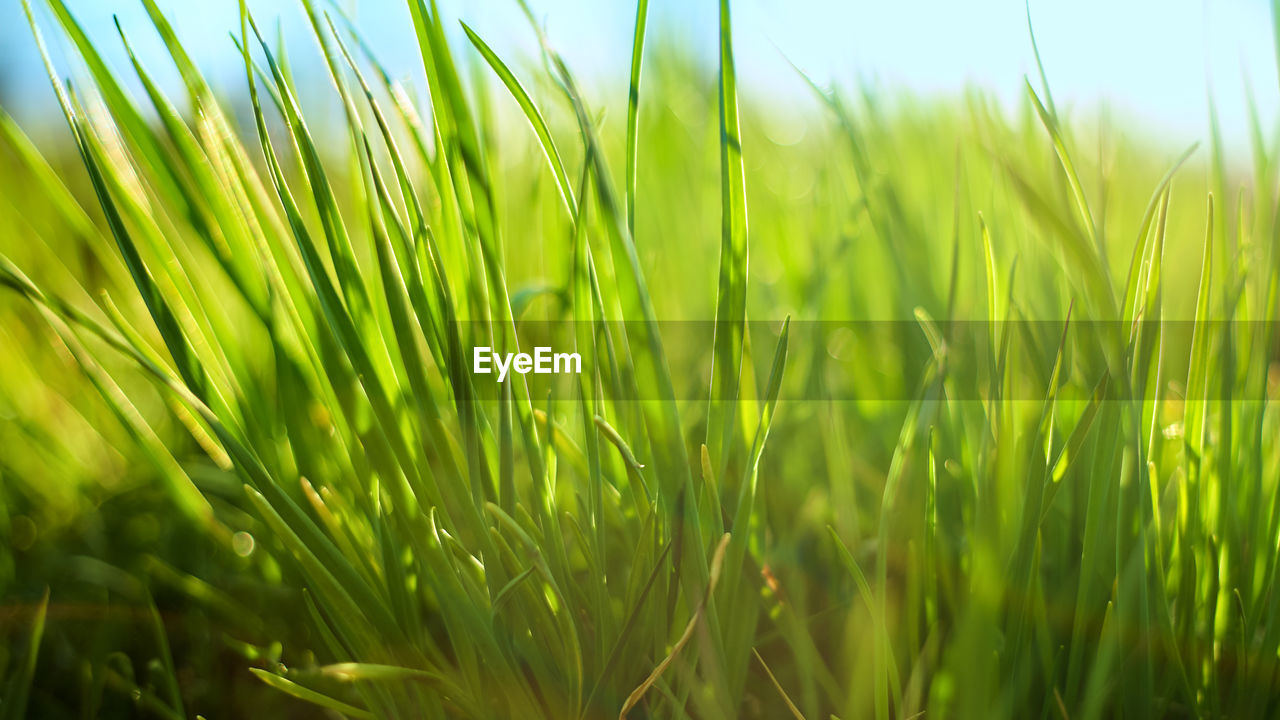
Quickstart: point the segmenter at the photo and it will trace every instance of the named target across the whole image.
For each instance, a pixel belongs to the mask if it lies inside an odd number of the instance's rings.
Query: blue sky
[[[1032,0],[1031,11],[1040,47],[1058,103],[1088,114],[1104,103],[1133,132],[1176,147],[1207,136],[1207,89],[1211,83],[1227,144],[1243,150],[1247,142],[1246,74],[1269,131],[1280,114],[1270,10],[1265,0]],[[1020,98],[1023,75],[1035,73],[1022,0],[975,0],[968,2],[933,0],[740,0],[734,4],[735,40],[742,84],[786,100],[803,98],[800,82],[788,65],[788,58],[819,81],[850,85],[862,79],[923,94],[957,94],[970,85],[986,88],[1011,104]],[[580,74],[621,82],[628,60],[634,5],[613,0],[529,0],[556,45]],[[226,32],[239,27],[235,0],[158,0],[199,62],[213,74],[234,83],[241,71]],[[21,119],[34,120],[53,103],[17,0],[2,0],[0,10],[0,59],[7,106]],[[439,0],[448,19],[464,19],[506,58],[531,57],[534,42],[514,0]],[[409,74],[418,68],[407,13],[401,0],[339,0],[340,7],[350,8],[389,66]],[[717,4],[712,0],[651,0],[651,32],[671,32],[710,61],[714,58]],[[110,15],[116,12],[145,59],[162,55],[138,0],[67,0],[80,21],[105,47],[118,48]],[[294,47],[307,48],[296,0],[250,0],[259,19],[281,18]],[[122,54],[116,54],[114,67],[127,67]],[[65,57],[58,53],[61,71],[67,71]]]

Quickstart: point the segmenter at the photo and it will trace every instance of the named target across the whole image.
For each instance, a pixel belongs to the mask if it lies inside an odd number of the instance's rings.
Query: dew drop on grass
[[[248,557],[253,553],[255,546],[255,541],[253,537],[250,533],[243,531],[238,531],[232,535],[232,548],[235,553],[241,557]]]

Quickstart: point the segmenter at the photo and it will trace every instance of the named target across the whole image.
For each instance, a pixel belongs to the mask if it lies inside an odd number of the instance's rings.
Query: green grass
[[[979,92],[930,102],[869,87],[831,92],[800,75],[818,101],[790,128],[735,69],[729,3],[721,0],[718,67],[703,68],[647,25],[647,2],[638,3],[629,78],[603,87],[582,84],[533,22],[543,54],[518,61],[421,0],[406,3],[423,66],[387,69],[343,17],[303,0],[320,55],[288,55],[245,10],[226,51],[244,65],[243,84],[227,95],[210,88],[153,0],[143,0],[154,27],[119,28],[120,43],[156,31],[174,67],[110,66],[61,0],[47,0],[31,26],[74,58],[74,68],[46,62],[68,129],[38,148],[5,112],[0,119],[0,485],[3,717],[16,717],[354,717],[968,718],[1267,717],[1280,711],[1280,434],[1277,318],[1280,283],[1275,122],[1254,117],[1252,166],[1225,155],[1218,132],[1184,155],[1144,145],[1053,102],[1046,67],[1011,114]],[[582,354],[583,375],[494,383],[469,371],[472,346],[528,350],[542,332]],[[330,107],[303,105],[294,73],[305,62],[328,84]],[[428,92],[417,98],[395,78],[421,72]],[[177,70],[179,98],[152,77]]]

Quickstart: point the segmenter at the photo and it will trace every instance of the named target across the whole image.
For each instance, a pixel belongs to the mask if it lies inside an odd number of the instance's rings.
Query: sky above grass
[[[1208,94],[1212,88],[1226,143],[1238,152],[1248,146],[1247,78],[1268,134],[1280,113],[1270,10],[1265,0],[1031,0],[1031,15],[1052,88],[1060,103],[1089,118],[1103,105],[1128,132],[1172,147],[1207,138]],[[1023,76],[1036,73],[1022,0],[895,0],[741,0],[733,5],[740,81],[748,93],[779,99],[779,104],[806,103],[803,85],[789,63],[799,66],[821,84],[871,82],[883,88],[903,88],[919,95],[957,96],[969,86],[984,87],[1011,105],[1020,100]],[[635,8],[630,2],[593,0],[529,0],[553,40],[577,72],[594,80],[598,88],[623,85]],[[29,123],[55,107],[18,0],[6,0],[0,4],[0,86],[5,106]],[[239,27],[235,0],[159,0],[194,55],[226,87],[234,87],[242,71],[227,32]],[[527,71],[536,46],[515,0],[440,0],[447,17],[464,19],[517,67]],[[66,0],[82,23],[110,54],[117,69],[127,68],[110,16],[117,12],[133,43],[151,66],[164,67],[163,53],[137,0]],[[407,74],[418,68],[407,11],[399,0],[339,0],[339,6],[353,13],[388,65]],[[717,4],[711,0],[651,0],[651,43],[662,33],[713,65]],[[250,6],[261,20],[281,18],[286,38],[302,60],[311,49],[295,0],[251,0]],[[62,73],[70,67],[54,43]]]

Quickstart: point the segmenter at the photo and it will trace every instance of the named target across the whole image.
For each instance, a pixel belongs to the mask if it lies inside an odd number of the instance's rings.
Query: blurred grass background
[[[724,308],[725,220],[743,222],[723,189],[732,184],[721,103],[739,95],[750,274],[735,321],[918,320],[892,341],[846,348],[786,341],[784,389],[757,471],[750,460],[765,392],[745,390],[726,447],[714,440],[713,346],[668,348],[681,432],[606,398],[605,386],[623,375],[598,356],[584,393],[645,462],[639,470],[613,453],[577,396],[527,399],[550,415],[572,445],[530,453],[519,434],[549,425],[511,400],[481,405],[476,454],[458,486],[499,505],[538,539],[525,549],[505,521],[483,516],[516,546],[504,582],[548,561],[547,586],[581,587],[582,597],[513,591],[477,569],[479,604],[517,678],[468,674],[465,640],[443,638],[466,617],[451,613],[413,520],[383,520],[379,504],[412,514],[427,508],[345,473],[344,454],[376,446],[366,396],[344,391],[350,350],[315,310],[312,285],[293,289],[335,390],[333,403],[309,368],[281,370],[284,344],[214,257],[172,188],[207,188],[150,108],[144,116],[161,158],[149,156],[77,62],[72,85],[119,204],[139,203],[125,225],[144,234],[148,209],[163,242],[143,252],[156,276],[181,267],[216,326],[202,334],[181,323],[228,398],[212,410],[397,615],[422,636],[388,659],[326,636],[344,622],[304,561],[241,487],[257,484],[207,417],[98,342],[87,357],[119,386],[123,404],[86,381],[85,357],[60,342],[28,290],[0,294],[0,597],[4,598],[3,712],[36,717],[313,716],[315,709],[277,687],[312,687],[329,711],[392,717],[554,715],[571,705],[590,718],[611,716],[669,652],[675,663],[642,699],[633,716],[856,717],[1265,716],[1275,711],[1280,595],[1275,592],[1280,518],[1276,343],[1276,121],[1256,114],[1247,140],[1211,132],[1167,187],[1162,180],[1185,148],[1149,140],[1142,128],[1054,105],[1045,87],[1009,103],[977,89],[945,100],[872,84],[825,93],[800,112],[780,112],[768,92],[738,87],[655,26],[645,49],[634,192],[626,191],[626,84],[584,93],[610,174],[592,168],[565,75],[536,61],[512,66],[550,126],[574,190],[590,212],[579,222],[600,266],[602,303],[624,320],[640,321],[601,187],[612,184],[636,214],[628,232],[656,319],[707,322]],[[453,172],[488,182],[500,261],[478,260],[482,231],[449,218],[450,197],[483,216],[477,196],[434,182],[448,153],[414,152],[402,123],[395,131],[455,284],[457,317],[479,318],[505,310],[477,277],[504,287],[524,319],[580,320],[577,228],[526,118],[468,42],[451,47],[486,160],[454,157]],[[180,373],[130,276],[70,133],[5,116],[0,127],[0,252],[47,294],[83,310]],[[365,277],[376,301],[361,337],[403,348],[377,292],[375,189],[353,129],[326,78],[276,80],[275,93],[297,87]],[[981,320],[1103,321],[1133,332],[1105,356],[1108,339],[1066,336],[1047,323],[1008,356],[996,346],[972,365],[947,365],[945,351],[915,365],[936,321]],[[708,627],[698,604],[707,580],[682,577],[677,537],[708,561],[725,529],[750,543],[729,546],[726,586],[712,602],[731,629]],[[1192,358],[1164,358],[1159,320],[1225,320]],[[263,187],[272,188],[246,91],[219,98]],[[418,319],[431,389],[464,407],[465,386],[431,358],[434,299]],[[269,112],[270,134],[295,194],[309,199],[317,177],[285,149],[298,139]],[[388,374],[405,436],[417,425],[407,360],[392,360]],[[835,399],[847,353],[864,358],[873,399]],[[766,386],[774,347],[733,347],[748,388]],[[482,567],[483,544],[461,520],[439,557]],[[670,494],[662,446],[685,452],[698,500]],[[540,664],[563,671],[573,659],[602,676],[600,694],[540,675]],[[292,243],[269,188],[257,231],[272,248]],[[215,104],[194,91],[175,105],[193,129]],[[469,419],[447,402],[442,431],[465,447]],[[300,473],[324,490],[342,531],[297,486]],[[201,527],[180,478],[189,478],[217,521]],[[450,457],[415,445],[411,457],[445,478]],[[460,109],[423,94],[414,103],[428,120]],[[37,657],[28,643],[47,588],[50,605]],[[378,671],[387,664],[440,674],[449,684]],[[579,646],[548,649],[562,624],[576,627]],[[287,72],[308,57],[265,41]],[[1091,401],[1104,374],[1130,394]],[[664,595],[635,592],[655,563]],[[323,204],[303,207],[310,231],[320,238]],[[550,483],[550,521],[538,514],[539,481]],[[70,58],[77,54],[53,21],[44,28]],[[672,653],[686,625],[701,627],[686,651]],[[205,157],[221,158],[216,138],[198,135]],[[392,151],[378,144],[375,158],[390,179]],[[603,662],[613,641],[627,649],[616,667]],[[318,597],[320,613],[304,613],[303,587]],[[271,113],[269,69],[256,86]],[[152,456],[157,445],[173,456],[178,473]],[[262,257],[237,257],[257,279]],[[361,662],[350,682],[333,666]],[[516,472],[513,499],[497,481]],[[387,218],[413,216],[400,201]],[[698,462],[705,440],[715,462]]]

